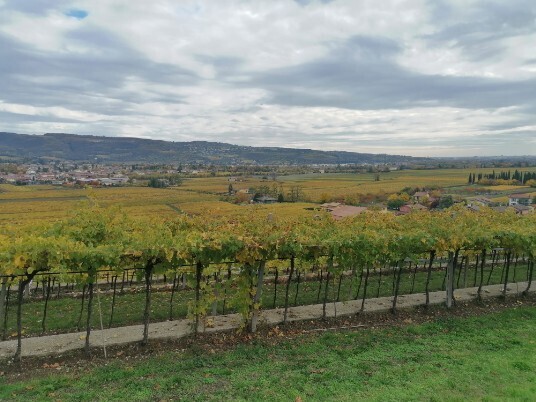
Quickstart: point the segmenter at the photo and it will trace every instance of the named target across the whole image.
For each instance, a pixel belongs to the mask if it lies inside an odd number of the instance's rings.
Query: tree
[[[395,210],[399,210],[400,207],[406,204],[410,201],[410,197],[408,194],[402,193],[400,194],[393,194],[388,197],[387,203],[387,207],[390,209]]]
[[[116,266],[120,263],[124,245],[123,240],[125,233],[128,233],[128,218],[116,208],[102,208],[95,203],[76,211],[73,215],[56,225],[57,232],[82,245],[73,250],[72,258],[81,270],[85,272],[84,280],[88,287],[88,294],[85,347],[86,354],[90,355],[90,341],[92,309],[93,305],[94,288],[98,283],[97,273],[99,269]]]
[[[58,272],[66,268],[69,264],[68,251],[76,247],[75,243],[62,236],[55,236],[45,228],[37,227],[32,230],[27,229],[22,233],[15,234],[9,247],[4,255],[4,260],[7,260],[7,268],[4,272],[9,275],[15,275],[19,277],[17,297],[17,347],[14,359],[19,362],[21,361],[22,351],[22,345],[21,341],[22,333],[22,311],[23,297],[26,287],[33,279],[37,275],[43,272],[49,272],[53,270]]]
[[[156,272],[165,272],[168,268],[174,256],[174,250],[172,246],[172,237],[170,228],[161,222],[151,220],[150,222],[144,219],[138,219],[131,224],[131,229],[125,238],[126,248],[122,256],[124,263],[133,263],[135,267],[139,268],[139,276],[143,276],[145,283],[145,290],[146,296],[143,317],[144,326],[142,344],[145,347],[148,343],[148,333],[150,316],[152,276]]]
[[[328,193],[328,192],[324,192],[320,194],[320,198],[319,200],[321,204],[322,204],[326,203],[331,202],[332,198],[331,194]]]
[[[295,186],[291,186],[291,187],[288,194],[287,200],[291,202],[297,202],[303,199],[303,192],[302,187],[298,185],[293,185]]]
[[[347,194],[344,196],[344,200],[345,204],[349,205],[353,205],[355,206],[359,205],[360,201],[361,201],[361,197],[359,193],[354,193],[352,194]]]
[[[234,203],[237,204],[249,203],[250,201],[250,195],[246,193],[241,192],[237,192],[235,196]]]
[[[454,203],[453,199],[451,195],[447,195],[442,197],[441,198],[438,205],[439,210],[440,209],[445,209],[451,207]]]
[[[153,177],[149,179],[148,186],[154,188],[164,188],[169,186],[169,182],[167,180]]]
[[[475,180],[475,175],[471,173],[470,172],[468,180],[468,184],[474,184]]]
[[[7,302],[7,293],[9,276],[7,274],[6,266],[10,259],[8,252],[8,247],[12,240],[9,236],[0,234],[0,325],[3,325],[6,312]],[[6,328],[3,328],[1,339],[4,340]]]

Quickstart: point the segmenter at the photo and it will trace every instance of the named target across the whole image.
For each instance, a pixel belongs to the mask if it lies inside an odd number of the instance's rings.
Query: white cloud
[[[71,119],[89,123],[100,120],[101,116],[94,113],[90,113],[82,111],[71,110],[61,107],[35,107],[30,105],[16,104],[12,104],[0,102],[0,111],[22,115],[54,117],[60,119]]]
[[[304,6],[292,1],[191,0],[177,1],[90,0],[53,2],[38,6],[0,0],[0,40],[10,41],[0,53],[9,63],[0,68],[0,80],[9,84],[0,94],[0,112],[10,116],[0,123],[0,130],[38,133],[57,131],[178,140],[211,140],[244,144],[423,155],[517,154],[536,153],[534,141],[536,100],[536,61],[531,44],[536,41],[536,5],[522,0],[512,3],[468,1],[431,2],[416,0],[382,2],[341,0],[326,3],[315,0]],[[525,139],[506,146],[496,135],[515,135]],[[89,12],[87,18],[75,19],[64,14],[73,9]],[[351,45],[356,37],[359,45]]]
[[[47,14],[36,16],[14,11],[9,13],[8,10],[0,21],[0,32],[6,34],[23,42],[31,45],[44,52],[68,52],[73,50],[65,39],[64,35],[80,26],[83,22],[69,17],[60,12],[55,11]]]

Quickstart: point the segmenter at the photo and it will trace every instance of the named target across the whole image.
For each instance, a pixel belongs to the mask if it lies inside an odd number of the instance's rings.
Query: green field
[[[388,401],[419,400],[477,400],[500,401],[508,400],[531,401],[536,393],[536,340],[536,306],[525,306],[468,318],[452,318],[441,316],[423,324],[336,332],[313,332],[289,337],[273,335],[218,351],[200,346],[164,351],[136,358],[119,358],[106,362],[48,369],[25,375],[22,381],[15,375],[0,377],[0,400],[58,400],[67,401],[124,400],[127,395],[129,400],[143,401],[148,400],[246,400],[303,401],[322,400],[345,401],[365,400]]]

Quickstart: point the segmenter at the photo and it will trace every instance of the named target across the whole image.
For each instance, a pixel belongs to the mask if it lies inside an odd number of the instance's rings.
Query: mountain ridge
[[[430,159],[399,155],[376,154],[341,151],[326,151],[298,148],[244,146],[219,142],[201,141],[179,142],[128,137],[114,137],[60,133],[46,133],[42,135],[23,134],[0,132],[0,157],[28,159],[40,159],[44,158],[75,161],[97,161],[105,163],[210,163],[218,165],[243,164],[350,164],[395,164],[424,161]]]

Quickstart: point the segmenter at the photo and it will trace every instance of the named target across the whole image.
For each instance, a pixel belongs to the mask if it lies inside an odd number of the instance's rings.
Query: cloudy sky
[[[259,146],[276,146],[429,156],[504,155],[536,155],[536,1],[532,0],[389,0],[210,1],[168,0],[0,0],[0,131],[39,134],[47,132],[125,136],[181,141],[204,140]]]

